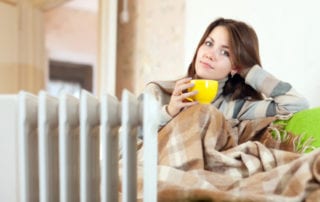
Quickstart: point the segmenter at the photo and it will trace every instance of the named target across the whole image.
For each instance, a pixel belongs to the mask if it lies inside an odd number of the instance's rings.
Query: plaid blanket
[[[275,142],[270,142],[270,138],[266,138],[269,132],[267,127],[275,118],[267,118],[243,121],[239,123],[235,123],[225,120],[224,116],[215,107],[208,105],[196,105],[181,112],[159,131],[158,138],[159,159],[158,164],[158,201],[277,201],[320,201],[320,149],[307,154],[303,154],[277,149],[281,146]],[[140,197],[142,189],[142,174],[138,178]],[[143,152],[143,145],[139,151]]]

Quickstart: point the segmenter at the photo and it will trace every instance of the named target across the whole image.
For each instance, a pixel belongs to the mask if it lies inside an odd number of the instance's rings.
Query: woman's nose
[[[208,53],[205,55],[205,59],[206,58],[211,61],[213,61],[215,57],[214,53]]]
[[[206,54],[206,57],[211,60],[213,60],[211,61],[215,60],[219,59],[220,55],[220,50],[214,48],[210,49]]]

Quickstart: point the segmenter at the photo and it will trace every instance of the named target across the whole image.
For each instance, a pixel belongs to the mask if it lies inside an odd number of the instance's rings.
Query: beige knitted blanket
[[[268,126],[275,118],[268,118],[244,121],[240,123],[231,123],[225,120],[223,115],[214,107],[209,105],[196,105],[180,113],[158,132],[158,147],[159,151],[158,162],[158,201],[278,201],[282,202],[289,201],[320,201],[320,149],[307,154],[300,154],[279,149],[281,145],[271,141],[268,137]],[[142,175],[138,175],[138,181],[139,185],[138,196],[141,200],[143,186],[142,181]],[[138,152],[144,152],[142,147]]]

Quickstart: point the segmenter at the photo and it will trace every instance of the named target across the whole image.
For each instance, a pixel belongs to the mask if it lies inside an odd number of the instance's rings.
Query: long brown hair
[[[205,41],[208,36],[214,28],[218,26],[222,26],[226,29],[229,34],[230,42],[231,55],[230,56],[231,61],[239,70],[251,68],[256,64],[261,65],[259,53],[259,48],[258,39],[256,34],[254,30],[250,26],[243,22],[230,19],[219,18],[214,21],[207,27],[205,32],[200,40],[195,53],[192,60],[191,64],[189,66],[187,76],[190,77],[195,78],[197,77],[195,68],[195,64],[197,56],[197,53],[200,47]],[[245,83],[244,79],[238,73],[233,76],[229,73],[228,79],[223,89],[222,95],[231,95],[232,100],[238,99],[249,98],[253,100],[259,100],[263,98],[261,94]]]

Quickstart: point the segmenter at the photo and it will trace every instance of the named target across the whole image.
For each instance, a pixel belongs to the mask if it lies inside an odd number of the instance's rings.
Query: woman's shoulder
[[[165,91],[163,92],[171,94],[174,88],[175,84],[176,81],[174,80],[164,80],[162,81],[152,81],[146,84],[146,85],[145,89],[150,91],[151,89],[151,91],[158,90]]]
[[[168,104],[171,95],[174,88],[175,82],[173,81],[152,81],[147,84],[144,90],[144,93],[148,93],[154,96],[159,101],[161,105]]]

